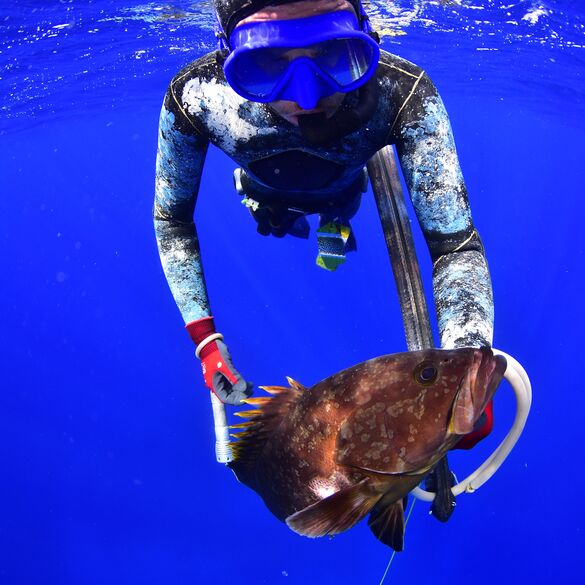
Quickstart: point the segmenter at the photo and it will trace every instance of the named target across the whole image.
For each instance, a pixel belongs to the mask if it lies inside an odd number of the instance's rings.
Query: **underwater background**
[[[237,482],[230,471],[215,462],[211,408],[193,349],[160,267],[151,219],[158,117],[167,83],[182,66],[214,48],[213,23],[208,2],[139,3],[108,0],[14,0],[0,3],[0,175],[2,196],[0,342],[1,375],[0,410],[0,585],[317,584],[379,584],[392,552],[373,538],[365,522],[333,539],[309,540],[294,534],[268,512],[257,495]],[[523,437],[496,476],[475,494],[460,496],[452,520],[442,525],[428,514],[428,505],[418,501],[406,530],[406,550],[395,557],[385,582],[449,584],[584,583],[585,515],[583,511],[585,412],[583,337],[585,131],[585,7],[574,1],[406,1],[369,3],[374,23],[383,36],[383,47],[425,68],[439,89],[449,111],[475,221],[485,245],[494,286],[496,314],[494,346],[518,358],[531,377],[535,401]],[[209,153],[195,216],[213,311],[239,370],[256,384],[277,385],[288,375],[307,385],[365,359],[406,349],[395,287],[373,196],[367,195],[353,224],[360,248],[334,275],[315,266],[316,240],[262,238],[232,187],[233,162],[212,147]],[[515,413],[512,392],[504,383],[495,400],[495,433],[470,453],[455,453],[449,460],[460,478],[480,463],[506,433]],[[430,260],[415,224],[422,273],[430,293]]]

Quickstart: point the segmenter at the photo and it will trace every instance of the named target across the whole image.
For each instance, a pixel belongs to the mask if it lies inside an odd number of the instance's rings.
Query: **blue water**
[[[159,266],[151,219],[158,112],[167,83],[181,66],[214,47],[208,2],[139,3],[15,0],[0,7],[0,174],[2,187],[0,352],[2,367],[0,402],[0,581],[1,585],[316,584],[379,584],[391,552],[372,537],[365,523],[334,539],[310,540],[297,536],[269,514],[257,496],[214,461],[211,412],[192,348]],[[520,359],[533,381],[534,403],[530,421],[514,452],[493,480],[474,495],[461,496],[452,520],[444,526],[429,516],[426,504],[417,504],[407,530],[406,550],[395,559],[386,583],[584,583],[582,557],[585,546],[583,447],[585,440],[582,343],[585,91],[585,11],[572,1],[397,2],[375,12],[375,22],[384,32],[384,47],[425,67],[439,88],[449,109],[475,220],[484,240],[494,284],[496,307],[495,345]],[[354,224],[361,248],[335,275],[315,267],[315,242],[261,238],[231,188],[232,162],[215,150],[210,151],[196,214],[212,308],[241,371],[258,384],[280,384],[287,374],[308,385],[340,369],[377,355],[406,349],[388,256],[372,199],[367,197]],[[479,463],[504,436],[514,414],[510,389],[503,386],[496,401],[496,431],[486,444],[451,460],[460,477]],[[421,267],[429,286],[430,264],[421,245]]]

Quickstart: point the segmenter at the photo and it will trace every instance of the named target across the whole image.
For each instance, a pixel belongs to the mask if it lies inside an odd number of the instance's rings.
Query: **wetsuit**
[[[171,82],[165,98],[160,121],[154,219],[161,260],[171,290],[186,323],[210,316],[210,311],[193,214],[207,149],[210,143],[221,149],[240,166],[248,188],[256,199],[267,204],[279,202],[311,212],[320,212],[322,205],[339,204],[340,209],[350,207],[360,189],[362,169],[373,154],[386,145],[395,145],[414,207],[434,262],[433,284],[442,348],[491,345],[493,328],[493,307],[491,283],[481,242],[472,222],[467,195],[447,114],[441,99],[430,79],[420,68],[383,50],[377,72],[379,103],[374,115],[360,130],[326,146],[316,146],[305,139],[299,129],[271,110],[269,105],[247,101],[236,94],[225,81],[220,51],[211,53],[185,67]],[[350,107],[357,95],[347,94],[343,107]]]

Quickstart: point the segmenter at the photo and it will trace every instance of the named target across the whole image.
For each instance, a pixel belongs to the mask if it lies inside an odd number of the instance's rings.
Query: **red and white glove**
[[[216,332],[213,317],[207,317],[187,324],[186,328],[196,346],[196,355],[201,361],[204,379],[207,386],[222,402],[230,404],[237,405],[252,394],[253,384],[245,380],[234,367],[227,347],[223,342],[223,336]]]

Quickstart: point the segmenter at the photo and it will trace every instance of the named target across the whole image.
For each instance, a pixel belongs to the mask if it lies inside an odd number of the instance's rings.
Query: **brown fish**
[[[270,387],[263,388],[275,397],[250,398],[246,401],[258,409],[237,414],[251,420],[235,427],[246,430],[234,436],[240,440],[233,444],[236,460],[230,464],[239,480],[259,494],[273,514],[298,533],[312,537],[337,534],[350,528],[372,510],[369,525],[379,540],[401,551],[404,531],[403,499],[462,436],[472,431],[475,423],[492,397],[506,369],[505,359],[492,353],[489,348],[452,350],[429,350],[388,355],[367,361],[333,375],[308,389],[289,379],[290,388]]]

